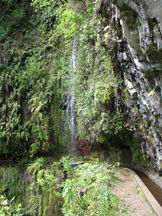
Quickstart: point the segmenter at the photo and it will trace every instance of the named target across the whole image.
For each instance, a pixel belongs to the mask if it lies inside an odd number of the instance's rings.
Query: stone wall
[[[128,117],[128,121],[127,126],[132,130],[138,132],[141,137],[141,144],[143,151],[149,155],[153,160],[156,156],[156,149],[162,146],[162,12],[161,14],[162,6],[162,0],[123,0],[109,1],[107,0],[107,9],[106,14],[104,8],[104,15],[109,23],[110,27],[109,31],[110,39],[106,43],[107,49],[111,52],[113,60],[115,63],[116,70],[120,71],[121,76],[124,81],[124,85],[127,86],[129,94],[127,99],[125,100],[126,110]],[[110,40],[111,38],[111,46],[110,44]]]

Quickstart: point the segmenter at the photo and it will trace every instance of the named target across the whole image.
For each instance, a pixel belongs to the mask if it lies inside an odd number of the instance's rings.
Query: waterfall
[[[75,146],[76,140],[76,130],[75,113],[75,98],[74,89],[72,83],[73,79],[74,79],[76,67],[77,61],[77,54],[79,38],[75,37],[73,43],[72,52],[70,58],[69,73],[69,77],[68,94],[69,94],[67,98],[67,114],[69,126],[71,142],[70,145],[69,153],[73,155],[77,154],[76,153],[76,144]]]

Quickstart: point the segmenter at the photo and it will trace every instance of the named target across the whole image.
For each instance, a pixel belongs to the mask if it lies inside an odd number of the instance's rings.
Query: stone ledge
[[[158,216],[162,216],[162,207],[160,205],[149,190],[138,176],[134,173],[134,176],[137,183],[143,192],[147,200],[154,211],[157,215]]]

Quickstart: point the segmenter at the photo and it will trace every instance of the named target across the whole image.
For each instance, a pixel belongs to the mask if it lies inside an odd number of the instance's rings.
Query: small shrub
[[[106,163],[93,162],[89,163],[86,163],[82,165],[75,169],[75,175],[72,179],[67,179],[64,184],[63,195],[64,200],[63,211],[64,216],[103,216],[107,215],[111,216],[116,215],[117,212],[121,212],[122,216],[121,204],[118,198],[112,194],[111,189],[115,180],[116,176],[117,168]]]

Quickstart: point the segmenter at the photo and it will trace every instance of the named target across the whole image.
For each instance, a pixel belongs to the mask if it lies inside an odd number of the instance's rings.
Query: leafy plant
[[[0,198],[0,215],[3,216],[11,216],[9,215],[16,216],[23,216],[24,214],[24,209],[23,209],[21,204],[19,203],[20,204],[15,204],[11,203],[13,202],[13,198],[10,202],[8,199],[1,195]]]
[[[34,174],[38,173],[38,171],[42,170],[45,166],[46,162],[45,158],[41,157],[39,158],[37,158],[33,163],[29,164],[27,168],[27,172],[30,173],[30,172]]]
[[[81,14],[77,13],[71,9],[68,9],[64,7],[60,7],[57,11],[58,23],[56,32],[57,31],[61,36],[63,33],[65,40],[67,40],[72,39],[78,32],[80,28],[80,26],[83,21],[83,16]]]
[[[63,194],[64,202],[63,208],[63,212],[65,216],[71,216],[75,215],[79,216],[92,215],[92,216],[97,215],[102,216],[109,215],[113,216],[118,212],[120,212],[120,215],[124,215],[125,210],[121,208],[121,204],[117,197],[114,196],[111,191],[117,170],[116,166],[111,166],[105,163],[92,162],[90,163],[86,163],[82,165],[75,169],[75,176],[71,179],[67,179],[64,184]]]

